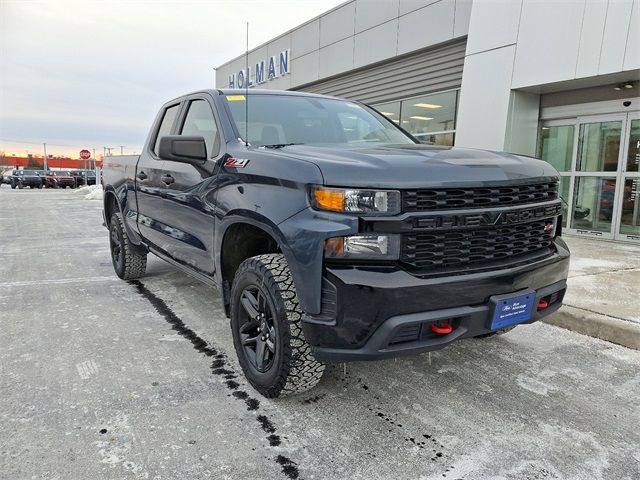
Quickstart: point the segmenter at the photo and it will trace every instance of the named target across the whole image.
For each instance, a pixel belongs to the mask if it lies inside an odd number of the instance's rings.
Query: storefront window
[[[380,104],[374,106],[380,113],[384,115],[395,123],[400,125],[400,101],[396,102],[392,102]]]
[[[542,127],[541,138],[541,147],[540,158],[548,162],[561,172],[565,172],[570,170],[573,151],[575,125],[563,125],[561,126],[548,126]]]
[[[589,123],[581,124],[580,129],[577,165],[576,169],[583,172],[616,171],[618,164],[618,156],[620,144],[622,125],[622,121],[607,121],[605,122]]]
[[[585,229],[609,233],[611,230],[611,224],[614,212],[614,202],[616,186],[616,178],[586,177],[575,177],[575,184],[573,206],[573,218],[571,224],[572,228],[577,229]]]
[[[453,145],[456,118],[457,96],[457,90],[405,100],[401,103],[401,126],[407,130],[420,140],[427,141],[442,145]]]
[[[376,109],[409,132],[423,142],[449,146],[454,145],[457,108],[458,91],[449,91],[441,93],[412,98],[404,100],[373,105]]]

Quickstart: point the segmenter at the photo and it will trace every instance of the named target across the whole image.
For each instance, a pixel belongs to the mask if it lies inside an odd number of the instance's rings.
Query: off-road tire
[[[474,338],[482,339],[486,338],[490,338],[495,336],[502,335],[507,333],[515,328],[515,326],[511,326],[505,328],[494,331],[489,333],[476,336]]]
[[[130,280],[139,278],[145,275],[147,261],[147,252],[141,248],[131,243],[126,232],[121,213],[115,213],[111,216],[109,229],[110,251],[115,272],[122,280]],[[116,258],[116,246],[120,256]]]
[[[311,349],[304,336],[301,325],[302,313],[298,300],[292,276],[285,258],[283,254],[266,254],[249,258],[240,265],[235,275],[231,292],[231,323],[234,345],[240,365],[248,381],[259,393],[268,398],[273,398],[295,394],[309,390],[319,382],[325,369],[325,365],[314,358]],[[259,286],[264,294],[274,313],[272,321],[276,329],[275,353],[270,368],[264,372],[259,372],[248,358],[241,341],[240,327],[244,321],[240,299],[245,288]]]

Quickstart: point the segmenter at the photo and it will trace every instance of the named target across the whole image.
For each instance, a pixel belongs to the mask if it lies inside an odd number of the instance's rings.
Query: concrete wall
[[[639,0],[498,0],[492,1],[474,1],[472,8],[459,109],[456,141],[456,145],[512,151],[527,154],[535,154],[539,100],[535,87],[540,86],[537,92],[544,92],[544,85],[590,77],[594,77],[627,71],[633,80],[640,66],[639,31]],[[526,89],[526,93],[513,90]]]
[[[285,49],[290,49],[290,74],[262,83],[259,88],[288,89],[302,85],[411,52],[467,35],[472,4],[472,0],[351,0],[249,52],[249,66],[276,54]],[[216,84],[218,88],[227,88],[229,75],[245,68],[245,59],[244,55],[217,67]]]

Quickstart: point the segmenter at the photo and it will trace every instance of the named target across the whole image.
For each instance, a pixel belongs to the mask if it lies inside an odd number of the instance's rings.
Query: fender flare
[[[303,284],[304,273],[299,267],[298,263],[291,247],[284,234],[276,224],[266,217],[253,211],[239,209],[231,211],[220,220],[216,229],[217,231],[214,250],[216,253],[216,281],[221,287],[225,302],[228,300],[226,288],[224,284],[222,268],[222,256],[224,240],[226,234],[230,227],[239,224],[247,224],[262,230],[273,238],[286,259],[296,286]],[[299,300],[303,310],[313,304],[307,300],[302,292],[298,292]]]
[[[143,247],[147,250],[146,246],[144,245],[138,232],[132,231],[128,222],[126,221],[121,202],[114,188],[110,185],[106,185],[104,188],[103,209],[103,215],[106,227],[109,228],[109,219],[106,214],[107,210],[107,203],[111,195],[114,198],[119,212],[123,217],[123,223],[128,237],[132,244],[138,246]],[[137,220],[137,211],[136,213],[136,222]]]

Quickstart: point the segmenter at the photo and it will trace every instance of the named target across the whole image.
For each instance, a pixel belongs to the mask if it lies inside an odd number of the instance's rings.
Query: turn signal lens
[[[345,198],[344,191],[338,190],[317,188],[313,190],[315,202],[315,206],[320,209],[334,211],[343,212],[344,208]]]
[[[335,258],[344,256],[344,237],[334,237],[325,240],[325,256],[329,257],[333,257]]]

